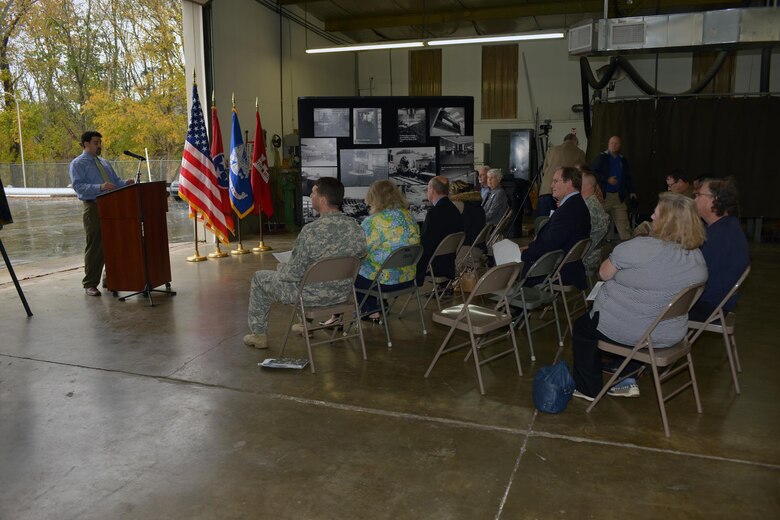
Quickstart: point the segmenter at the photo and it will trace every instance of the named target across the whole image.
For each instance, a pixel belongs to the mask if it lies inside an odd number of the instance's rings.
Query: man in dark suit
[[[421,258],[417,265],[416,277],[418,285],[423,285],[428,263],[434,252],[442,240],[449,234],[464,231],[463,221],[460,213],[455,205],[448,199],[449,183],[447,178],[442,176],[436,176],[428,183],[427,192],[427,198],[433,205],[428,211],[421,230],[421,242],[424,250]],[[433,266],[436,276],[455,277],[455,254],[440,257],[435,261]]]
[[[572,167],[562,167],[555,171],[552,181],[552,194],[558,205],[547,224],[542,227],[534,241],[530,243],[526,251],[522,252],[522,259],[524,263],[524,273],[545,253],[559,249],[568,252],[578,241],[589,237],[591,228],[589,211],[580,193],[582,182],[581,175],[578,170]],[[564,267],[561,273],[564,284],[573,285],[580,289],[585,289],[587,285],[586,275],[583,265],[580,261]]]

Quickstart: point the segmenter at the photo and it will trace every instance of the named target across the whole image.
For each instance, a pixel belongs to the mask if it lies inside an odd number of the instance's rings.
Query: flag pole
[[[230,254],[235,256],[240,255],[247,254],[251,252],[250,250],[243,247],[241,235],[241,219],[240,214],[237,223],[237,229],[238,247],[235,249],[230,251]],[[232,107],[234,114],[236,109],[235,100],[235,95],[233,92],[232,97]],[[237,215],[239,213],[234,206],[234,212],[235,210]]]
[[[215,259],[222,258],[229,256],[227,252],[222,251],[220,248],[220,242],[218,238],[215,233],[214,237],[215,241],[215,250],[207,255],[207,257]]]
[[[241,220],[239,217],[237,224],[237,231],[238,245],[237,249],[231,250],[230,254],[235,256],[237,255],[241,255],[250,253],[250,250],[243,247],[242,243],[241,234]]]
[[[199,262],[207,260],[207,257],[200,255],[198,247],[197,214],[197,212],[193,212],[194,234],[194,240],[195,254],[186,258],[187,262]]]
[[[271,247],[264,244],[263,218],[263,214],[262,207],[258,205],[259,228],[260,230],[260,240],[258,246],[252,248],[253,253],[259,253],[268,251],[273,249]],[[263,135],[255,135],[254,142],[255,140],[254,146],[257,146],[258,139],[263,139]],[[256,96],[256,111],[259,111],[259,100]]]
[[[215,232],[214,234],[215,250],[207,255],[208,258],[216,259],[228,257],[229,255],[228,253],[221,250],[220,247],[220,242],[219,238]],[[212,106],[215,106],[215,93],[212,89]]]
[[[259,210],[260,237],[259,245],[251,249],[255,253],[259,253],[269,251],[273,248],[264,244],[263,222],[262,215],[262,210]]]

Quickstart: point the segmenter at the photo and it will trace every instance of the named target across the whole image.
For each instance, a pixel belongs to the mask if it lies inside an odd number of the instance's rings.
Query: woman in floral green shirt
[[[361,224],[366,235],[368,251],[362,262],[355,284],[356,288],[368,288],[375,279],[382,264],[392,252],[400,247],[419,244],[420,240],[419,227],[408,210],[408,204],[403,194],[390,180],[378,180],[370,186],[366,196],[366,202],[370,208],[370,215]],[[392,290],[412,286],[417,268],[413,265],[403,268],[384,271],[379,282],[383,289]],[[362,308],[363,312],[375,312],[368,318],[379,319],[379,304],[376,298],[369,297]]]

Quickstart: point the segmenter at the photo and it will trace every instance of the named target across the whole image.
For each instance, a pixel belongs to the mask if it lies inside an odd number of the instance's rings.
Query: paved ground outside
[[[14,222],[0,229],[0,237],[16,270],[25,265],[84,254],[85,239],[82,222],[82,202],[74,197],[62,198],[50,198],[8,198]],[[169,244],[193,242],[193,223],[188,217],[188,206],[183,202],[178,202],[168,198],[169,208],[167,217]],[[0,270],[6,270],[5,262],[0,262]],[[202,227],[199,227],[199,234],[202,240]],[[208,234],[209,240],[213,240],[213,235]]]

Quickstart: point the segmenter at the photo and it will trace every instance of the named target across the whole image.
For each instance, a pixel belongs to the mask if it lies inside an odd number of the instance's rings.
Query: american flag
[[[200,218],[206,221],[208,226],[222,243],[229,245],[227,221],[222,209],[221,191],[219,187],[217,174],[210,154],[208,137],[196,85],[193,85],[192,105],[190,121],[184,147],[181,168],[181,175],[179,191],[180,196],[189,203],[192,212],[196,212]]]

